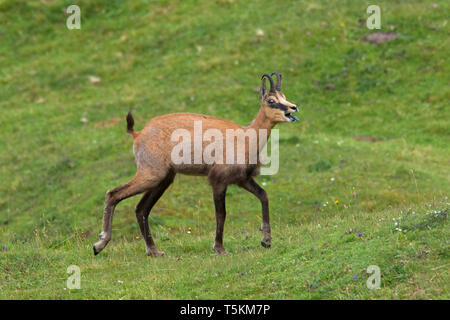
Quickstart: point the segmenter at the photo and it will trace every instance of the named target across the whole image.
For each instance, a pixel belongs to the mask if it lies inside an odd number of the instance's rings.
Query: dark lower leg
[[[147,192],[143,197],[139,203],[136,208],[136,215],[137,219],[141,232],[146,244],[146,251],[148,255],[159,256],[164,255],[163,251],[158,250],[155,244],[149,227],[148,218],[152,208],[163,194],[168,187],[173,181],[173,176],[167,178],[163,181],[155,188]]]
[[[264,189],[259,186],[253,178],[251,179],[240,185],[240,186],[253,194],[260,200],[262,207],[262,223],[261,227],[263,234],[261,245],[267,248],[271,247],[271,231],[269,215],[269,206],[267,194]]]
[[[262,205],[262,227],[263,237],[261,243],[263,247],[269,248],[271,245],[271,231],[269,215],[269,210],[267,194],[264,191],[264,196],[262,196],[260,200]]]
[[[149,202],[152,196],[152,191],[148,191],[143,197],[139,203],[136,208],[136,215],[137,221],[139,225],[141,233],[146,244],[146,248],[147,254],[152,252],[156,253],[158,251],[155,244],[151,233],[148,224],[148,216],[149,210],[146,209],[149,207]]]
[[[226,192],[226,188],[222,188],[218,190],[213,190],[213,194],[215,207],[216,225],[216,235],[213,250],[220,254],[226,254],[226,251],[223,246],[223,236],[224,226],[226,215],[225,198]]]

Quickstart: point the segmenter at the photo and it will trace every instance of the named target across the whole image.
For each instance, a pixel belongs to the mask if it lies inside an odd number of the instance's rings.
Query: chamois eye
[[[269,99],[268,102],[269,104],[273,104],[275,101],[273,99]]]

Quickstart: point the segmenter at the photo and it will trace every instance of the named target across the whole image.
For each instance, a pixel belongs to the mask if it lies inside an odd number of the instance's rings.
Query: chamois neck
[[[258,113],[251,123],[245,128],[250,129],[257,131],[256,132],[257,139],[258,141],[258,145],[259,147],[257,152],[259,155],[259,153],[263,148],[267,142],[269,137],[271,133],[272,128],[275,126],[275,123],[268,118],[267,117],[263,108],[264,107],[261,107]],[[266,135],[262,132],[259,131],[262,130],[266,130]],[[259,133],[263,133],[262,137]]]
[[[267,117],[263,109],[263,107],[261,107],[258,113],[251,123],[247,127],[250,128],[257,130],[262,129],[266,129],[267,131],[268,137],[270,134],[272,129],[275,125],[275,123],[268,118]]]

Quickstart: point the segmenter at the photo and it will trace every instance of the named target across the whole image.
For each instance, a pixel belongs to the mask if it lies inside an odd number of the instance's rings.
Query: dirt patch
[[[325,89],[329,90],[333,90],[335,89],[335,85],[334,84],[330,82],[331,83],[328,83],[325,85]]]
[[[381,142],[385,140],[381,139],[378,139],[368,136],[354,136],[356,137],[352,137],[352,139],[359,141],[375,142]]]
[[[389,32],[379,31],[381,32],[377,32],[364,36],[363,39],[364,41],[369,42],[373,44],[381,44],[389,42],[394,40],[399,37],[398,33],[394,32]]]
[[[89,230],[88,230],[84,232],[82,232],[80,236],[81,236],[82,239],[87,239],[89,237],[93,230],[91,229]]]
[[[97,128],[104,128],[113,126],[117,124],[122,121],[122,119],[117,117],[115,117],[106,122],[100,122],[95,124],[94,127]]]

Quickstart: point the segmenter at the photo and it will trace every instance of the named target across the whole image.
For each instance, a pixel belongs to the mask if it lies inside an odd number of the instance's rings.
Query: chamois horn
[[[270,92],[275,92],[273,80],[271,76],[269,74],[265,73],[261,78],[261,80],[264,80],[265,77],[267,77],[270,83]]]
[[[275,74],[277,78],[277,82],[275,88],[275,90],[280,91],[281,91],[282,75],[275,71],[270,75],[273,76]]]

